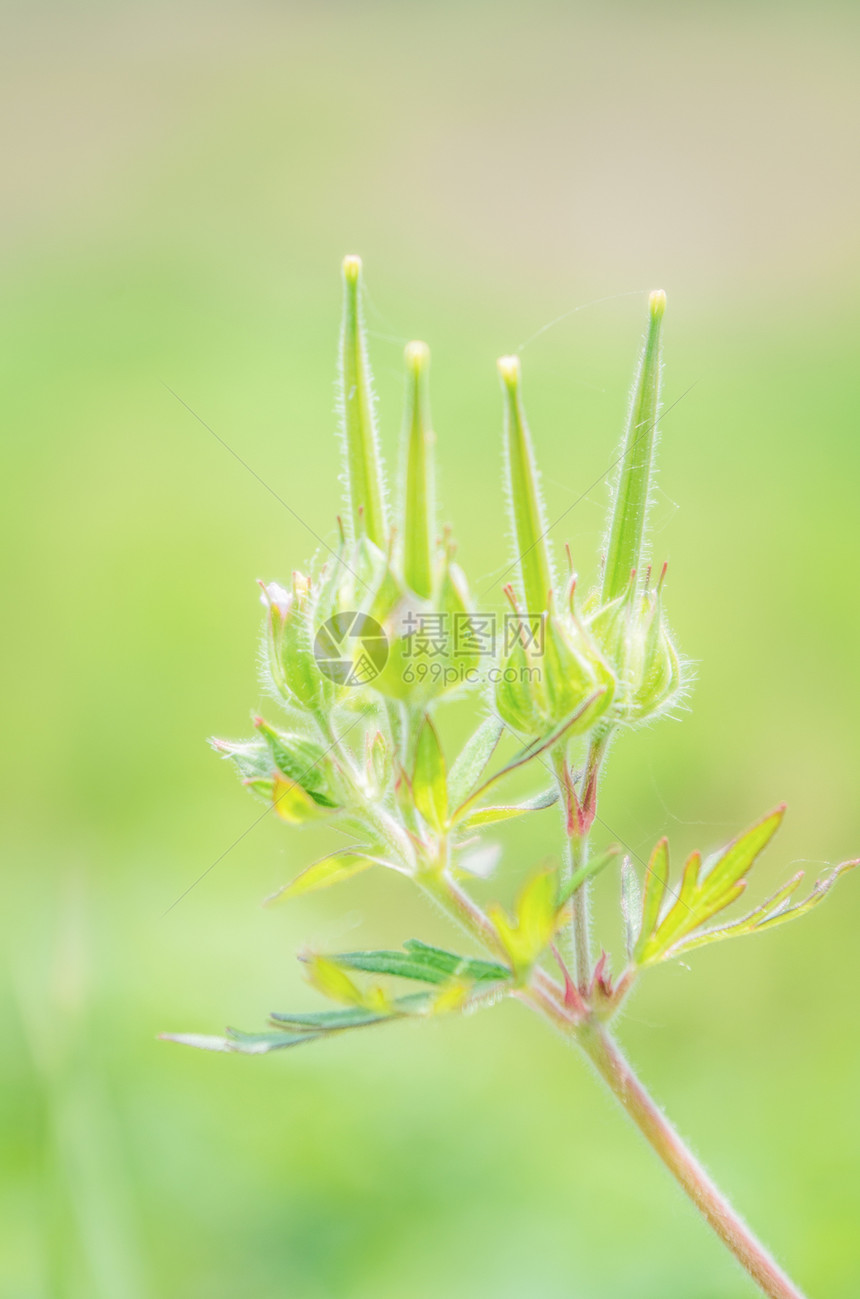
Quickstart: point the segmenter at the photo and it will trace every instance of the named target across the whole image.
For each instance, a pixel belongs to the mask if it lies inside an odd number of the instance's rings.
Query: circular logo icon
[[[354,611],[337,613],[318,628],[314,642],[314,656],[320,671],[330,679],[341,685],[358,686],[369,684],[381,673],[388,659],[388,642],[382,627],[369,615]]]

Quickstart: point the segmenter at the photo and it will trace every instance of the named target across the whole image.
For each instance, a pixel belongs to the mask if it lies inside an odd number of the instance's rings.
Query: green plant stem
[[[588,882],[584,882],[574,893],[571,900],[572,911],[571,924],[572,939],[575,959],[576,979],[579,990],[585,994],[590,983],[592,971],[591,963]],[[574,834],[568,838],[568,852],[571,865],[571,874],[574,874],[586,864],[588,857],[588,830],[583,834]]]
[[[571,815],[568,802],[572,792],[567,789],[566,758],[563,745],[553,755],[555,772],[565,819],[565,833],[563,881],[569,880],[588,863],[589,840],[596,809],[597,785],[601,765],[609,743],[609,733],[591,741],[577,799],[575,814]],[[571,895],[571,916],[566,955],[574,963],[577,984],[581,993],[586,995],[592,976],[588,884],[587,880]]]
[[[730,1252],[770,1299],[804,1299],[803,1295],[731,1206],[639,1080],[607,1029],[593,1016],[564,1004],[561,990],[545,971],[537,968],[532,972],[531,983],[517,994],[519,998],[550,1021],[563,1035],[578,1045],[669,1171]],[[495,929],[483,910],[454,882],[440,875],[424,885],[447,913],[498,956],[500,951]]]
[[[746,1225],[717,1187],[646,1090],[606,1029],[589,1019],[575,1033],[576,1039],[604,1081],[662,1161],[716,1233],[742,1266],[770,1299],[803,1299],[803,1295]]]

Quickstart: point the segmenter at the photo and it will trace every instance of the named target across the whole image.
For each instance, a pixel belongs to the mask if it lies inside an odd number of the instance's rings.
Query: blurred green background
[[[2,1117],[7,1136],[0,1194],[3,1299],[428,1298],[442,1294],[479,1299],[730,1299],[753,1291],[577,1057],[514,1004],[472,1019],[392,1028],[269,1059],[211,1056],[157,1042],[157,1032],[259,1026],[267,1011],[316,1004],[293,957],[303,943],[331,949],[454,935],[397,880],[369,877],[269,913],[258,902],[330,844],[323,831],[252,823],[259,810],[203,744],[208,733],[243,734],[261,700],[255,675],[259,577],[283,579],[313,551],[313,538],[167,389],[171,389],[316,531],[331,537],[338,498],[332,391],[342,253],[364,254],[384,436],[390,456],[399,430],[403,341],[430,342],[445,518],[454,519],[473,586],[488,579],[505,553],[495,358],[565,315],[523,350],[526,396],[554,519],[611,463],[650,287],[667,289],[667,402],[654,551],[671,559],[670,612],[683,649],[700,665],[690,716],[625,739],[614,749],[602,815],[642,855],[667,831],[676,853],[714,846],[785,797],[791,816],[758,872],[761,895],[806,860],[810,873],[858,852],[858,325],[857,10],[845,5],[254,4],[6,5],[3,42],[2,319],[4,661]],[[860,1193],[859,881],[849,877],[821,912],[772,936],[706,950],[649,976],[620,1029],[633,1059],[716,1176],[811,1295],[856,1295]],[[556,821],[550,812],[507,835],[508,866],[494,888],[507,898],[517,872],[553,850]],[[606,496],[601,485],[574,507],[554,534],[590,573]],[[609,879],[597,891],[604,927],[615,901]],[[166,917],[163,912],[218,857],[218,863]]]

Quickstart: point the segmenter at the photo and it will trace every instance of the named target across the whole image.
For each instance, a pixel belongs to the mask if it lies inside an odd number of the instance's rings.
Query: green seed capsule
[[[499,668],[495,693],[496,705],[502,719],[517,731],[534,736],[546,734],[564,722],[587,702],[597,691],[601,692],[572,728],[570,734],[583,734],[604,716],[611,705],[615,684],[613,674],[585,629],[573,617],[561,618],[553,610],[544,616],[540,628],[530,625],[527,634],[517,641]]]

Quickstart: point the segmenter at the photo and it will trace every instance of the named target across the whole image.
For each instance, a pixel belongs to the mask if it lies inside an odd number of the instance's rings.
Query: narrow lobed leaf
[[[487,912],[494,924],[500,941],[518,979],[523,980],[551,942],[558,924],[556,871],[544,870],[527,880],[516,901],[513,922],[500,906],[489,907]]]
[[[634,950],[634,956],[637,961],[641,960],[646,944],[657,928],[661,906],[669,876],[669,863],[668,840],[664,837],[657,844],[652,852],[647,866],[642,911],[642,920],[639,937]]]
[[[387,1021],[393,1017],[420,1014],[429,1007],[429,994],[421,992],[394,999],[389,1012],[385,1013],[360,1007],[346,1007],[342,1009],[291,1014],[279,1012],[271,1013],[270,1020],[286,1029],[298,1033],[317,1035],[364,1027]]]
[[[742,878],[751,868],[756,858],[767,845],[781,824],[786,810],[786,805],[782,804],[737,838],[715,858],[706,870],[702,888],[712,894]]]
[[[391,865],[383,860],[369,855],[362,850],[342,850],[324,857],[299,874],[294,880],[277,891],[266,899],[266,905],[322,889],[351,878],[377,864],[386,866]]]
[[[827,895],[842,874],[860,863],[854,859],[841,864],[832,870],[830,874],[818,880],[805,900],[792,906],[788,904],[798,889],[805,874],[800,871],[772,896],[746,915],[727,925],[707,929],[693,935],[673,948],[666,956],[676,956],[707,944],[727,938],[760,932],[801,917],[816,907]]]
[[[404,945],[404,951],[388,950],[344,953],[328,958],[333,963],[345,969],[366,973],[388,975],[434,984],[443,984],[453,977],[474,982],[489,982],[509,979],[510,971],[498,963],[466,957],[424,944],[418,940],[408,940]]]
[[[265,1054],[273,1051],[303,1044],[317,1040],[322,1035],[306,1033],[293,1034],[279,1031],[253,1034],[243,1033],[238,1030],[228,1029],[227,1036],[214,1036],[198,1034],[161,1034],[161,1039],[205,1050],[218,1052],[250,1054]]]
[[[447,774],[444,758],[438,736],[429,715],[425,717],[418,735],[412,781],[413,795],[416,807],[429,826],[438,831],[444,829],[448,820]]]
[[[477,808],[459,822],[460,828],[465,831],[519,817],[531,811],[545,810],[557,803],[559,795],[556,787],[517,804],[492,806]]]
[[[452,805],[458,807],[473,791],[498,744],[504,729],[502,722],[495,715],[485,719],[472,735],[454,761],[449,776],[449,794]]]
[[[591,857],[570,876],[563,884],[559,890],[556,902],[557,909],[561,908],[576,891],[588,881],[596,877],[608,865],[617,858],[621,850],[619,845],[612,845],[603,853]]]
[[[625,948],[628,960],[632,960],[638,934],[637,927],[641,909],[641,898],[637,876],[629,856],[625,856],[622,861],[620,874],[621,882],[621,905],[624,928]]]
[[[500,770],[482,782],[456,810],[452,817],[452,822],[458,822],[479,799],[497,783],[509,774],[536,758],[559,742],[606,691],[604,686],[597,689],[567,718],[544,737],[533,741],[522,749]]]

